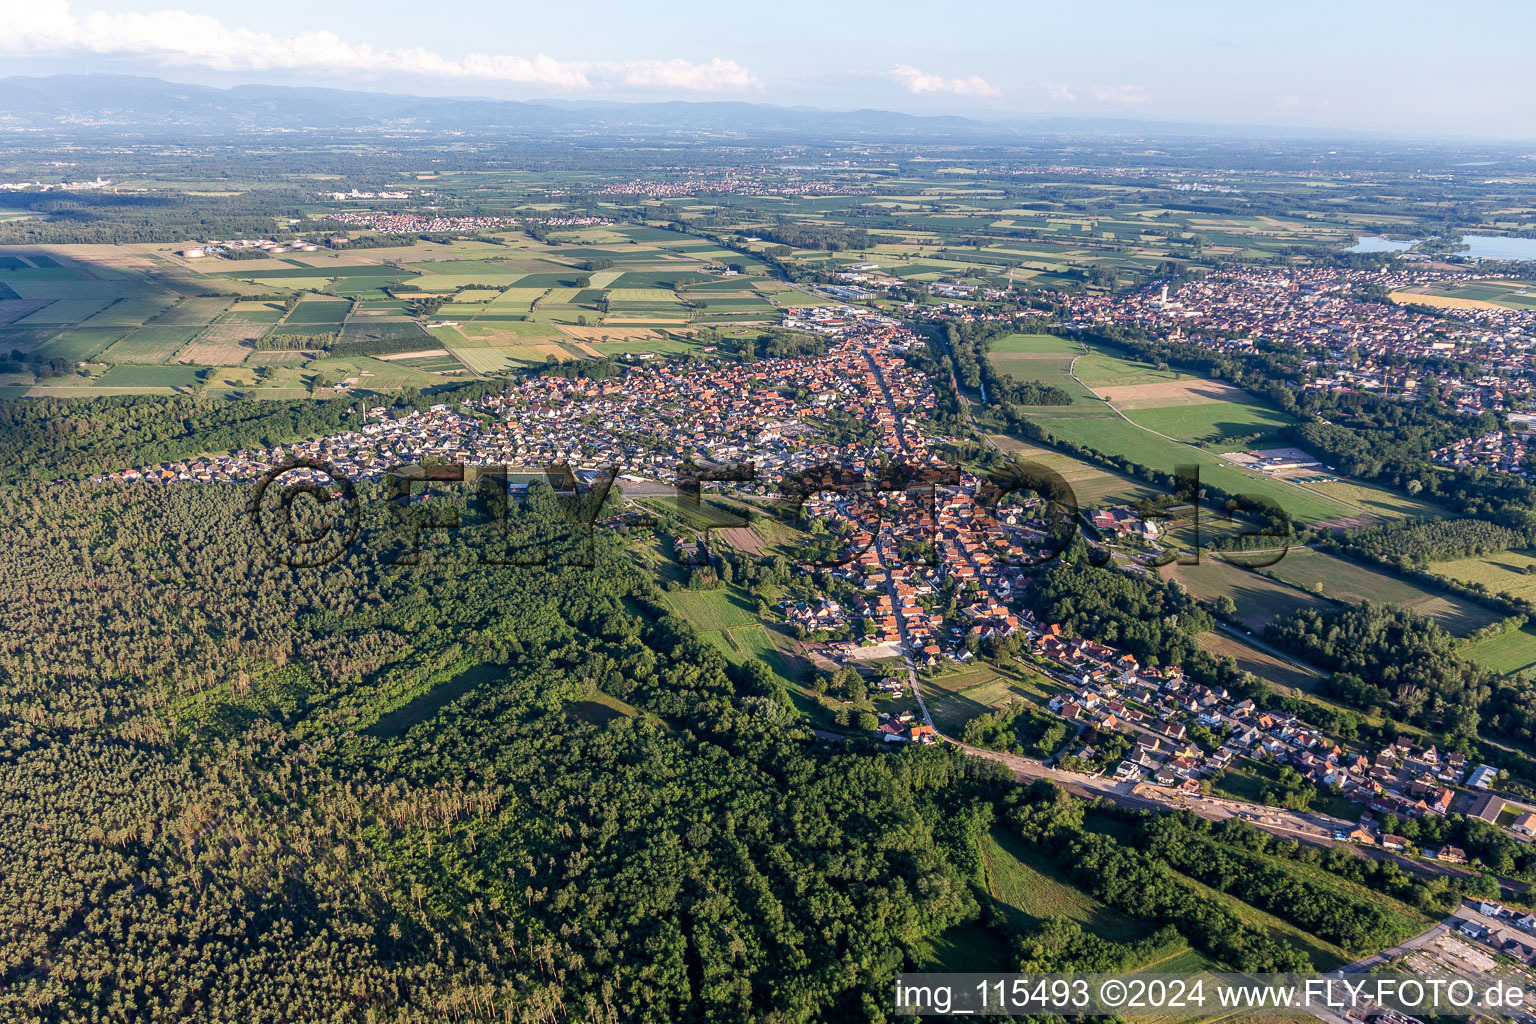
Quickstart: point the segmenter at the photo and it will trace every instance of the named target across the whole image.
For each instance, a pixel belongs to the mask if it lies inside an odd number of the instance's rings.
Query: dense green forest
[[[1447,560],[1498,552],[1524,546],[1532,541],[1532,534],[1481,520],[1465,519],[1412,523],[1402,526],[1381,526],[1355,532],[1348,539],[1348,545],[1375,558],[1408,566],[1421,566],[1431,561]]]
[[[1439,730],[1451,738],[1472,739],[1482,727],[1506,738],[1529,744],[1536,732],[1536,684],[1519,676],[1502,676],[1461,657],[1459,640],[1432,620],[1401,609],[1366,603],[1334,609],[1303,608],[1270,624],[1264,634],[1268,640],[1333,673],[1324,683],[1325,691],[1345,703],[1364,708],[1392,708],[1395,719]]]
[[[884,983],[921,939],[978,912],[966,878],[974,843],[967,829],[992,784],[977,762],[931,750],[878,757],[820,751],[779,692],[732,677],[722,657],[658,604],[656,586],[607,545],[595,570],[563,566],[567,543],[553,530],[554,564],[541,570],[480,566],[471,542],[432,549],[417,567],[394,566],[369,543],[323,570],[284,569],[259,547],[239,488],[113,489],[58,485],[6,491],[0,511],[15,528],[3,559],[4,812],[10,837],[0,877],[7,892],[4,1011],[38,1020],[387,1019],[551,1019],[570,1013],[594,1020],[870,1019]],[[478,667],[486,674],[444,714],[412,713],[423,693]],[[553,493],[536,487],[523,517],[547,524],[560,518]],[[370,521],[363,538],[388,537],[388,520]],[[603,715],[604,701],[634,708],[633,715]]]

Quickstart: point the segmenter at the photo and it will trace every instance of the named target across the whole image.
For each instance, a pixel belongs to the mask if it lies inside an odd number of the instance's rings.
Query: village
[[[1490,304],[1432,308],[1416,303],[1410,289],[1468,280],[1467,272],[1410,263],[1385,269],[1251,267],[1214,273],[1165,288],[1153,287],[1106,295],[1062,295],[1070,310],[1066,321],[1081,326],[1135,326],[1155,335],[1215,350],[1258,350],[1277,342],[1304,347],[1308,389],[1355,390],[1413,397],[1432,376],[1446,402],[1464,413],[1523,408],[1531,403],[1535,384],[1530,357],[1536,342],[1536,310],[1505,308]],[[1472,364],[1474,373],[1436,372],[1436,362]],[[1481,272],[1480,280],[1498,276]]]

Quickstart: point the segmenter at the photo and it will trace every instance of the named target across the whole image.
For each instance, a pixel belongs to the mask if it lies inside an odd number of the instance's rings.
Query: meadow
[[[664,598],[669,607],[703,632],[712,632],[759,624],[754,607],[740,589],[723,587],[717,589],[697,591],[668,591]]]
[[[1037,445],[1009,435],[995,434],[987,437],[999,450],[1056,472],[1069,484],[1081,507],[1090,508],[1113,504],[1132,504],[1141,499],[1153,497],[1160,492],[1145,483],[1055,450]]]
[[[1200,557],[1199,565],[1165,565],[1160,570],[1164,578],[1179,581],[1195,596],[1210,602],[1223,595],[1231,598],[1237,606],[1237,614],[1244,627],[1256,634],[1260,633],[1270,622],[1302,608],[1326,607],[1329,602],[1302,592],[1294,587],[1269,579],[1255,571],[1236,567],[1207,552]]]
[[[1122,942],[1143,938],[1153,930],[1146,922],[1117,912],[1070,883],[1050,858],[1026,844],[1004,826],[998,825],[980,840],[988,893],[1002,910],[1010,928],[1017,932],[1033,930],[1055,915],[1064,917],[1103,939]]]
[[[1031,409],[1028,416],[1061,440],[1073,442],[1111,456],[1118,456],[1171,475],[1181,466],[1197,466],[1201,482],[1231,493],[1265,498],[1277,504],[1299,522],[1310,525],[1351,515],[1353,510],[1337,501],[1262,474],[1243,470],[1207,451],[1161,437],[1124,420],[1106,407],[1096,411],[1079,406],[1041,407]]]
[[[203,367],[167,365],[120,365],[112,368],[96,382],[100,387],[121,388],[156,387],[190,388],[198,384]]]
[[[1446,510],[1431,503],[1358,481],[1345,479],[1332,479],[1327,481],[1305,484],[1308,488],[1353,505],[1368,513],[1391,520],[1444,517],[1448,515]]]
[[[1127,417],[1138,425],[1184,442],[1227,451],[1236,439],[1242,439],[1243,448],[1262,448],[1278,446],[1284,439],[1280,432],[1296,424],[1294,418],[1262,404],[1219,401],[1124,410]]]
[[[1413,583],[1355,562],[1316,551],[1300,549],[1288,552],[1286,556],[1265,571],[1286,582],[1337,601],[1351,603],[1368,600],[1374,603],[1395,605],[1432,618],[1452,633],[1463,635],[1497,620],[1501,615],[1484,607],[1451,595],[1433,593]]]
[[[1069,406],[1031,406],[1023,412],[1055,437],[1171,475],[1181,466],[1197,466],[1201,482],[1234,494],[1249,495],[1273,501],[1304,525],[1333,521],[1355,514],[1356,510],[1332,498],[1270,476],[1237,467],[1201,445],[1220,450],[1230,439],[1241,438],[1248,446],[1295,422],[1250,394],[1232,386],[1122,358],[1103,348],[1083,348],[1057,336],[1018,334],[999,339],[989,356],[995,368],[1020,380],[1040,380],[1066,389],[1074,398]],[[1071,355],[1074,345],[1082,355]]]
[[[1491,592],[1529,600],[1536,600],[1536,556],[1529,552],[1509,550],[1484,555],[1431,563],[1427,568],[1435,574],[1470,585],[1481,585]]]
[[[965,666],[923,672],[921,685],[925,700],[940,732],[950,737],[960,737],[967,723],[981,714],[997,710],[1022,700],[1037,707],[1046,704],[1050,697],[1064,689],[1061,685],[1029,667],[1017,664],[1005,668],[978,659]]]
[[[1491,638],[1464,647],[1461,652],[1464,657],[1497,672],[1508,675],[1524,672],[1536,667],[1536,628],[1529,625],[1518,630],[1512,630]]]
[[[1185,376],[1171,370],[1161,370],[1149,364],[1120,357],[1107,351],[1091,348],[1076,361],[1074,373],[1081,382],[1112,401],[1114,388],[1176,381]]]
[[[1218,628],[1201,634],[1196,641],[1200,648],[1218,658],[1232,657],[1239,668],[1280,687],[1295,691],[1309,692],[1320,677],[1315,671],[1267,653]]]

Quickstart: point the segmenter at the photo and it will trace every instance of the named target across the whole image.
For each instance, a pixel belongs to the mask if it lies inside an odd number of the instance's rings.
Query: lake
[[[1362,236],[1355,245],[1343,250],[1344,252],[1361,253],[1396,252],[1406,250],[1419,243],[1420,239],[1396,240],[1381,236]]]
[[[1499,236],[1466,234],[1462,238],[1462,242],[1467,248],[1458,250],[1453,254],[1475,258],[1497,260],[1536,260],[1536,239]]]

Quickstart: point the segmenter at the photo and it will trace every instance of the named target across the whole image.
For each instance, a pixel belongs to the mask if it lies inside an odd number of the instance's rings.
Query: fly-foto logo
[[[988,557],[1001,566],[1036,567],[1058,558],[1081,533],[1092,564],[1105,565],[1113,558],[1107,538],[1082,508],[1070,483],[1052,468],[1031,460],[1015,460],[975,477],[956,464],[914,466],[894,462],[871,472],[830,463],[802,469],[774,480],[771,494],[752,463],[677,465],[671,485],[640,481],[634,485],[669,499],[679,525],[702,539],[679,554],[684,565],[707,565],[712,533],[749,526],[751,520],[737,509],[750,507],[803,527],[819,519],[853,526],[844,533],[820,531],[838,542],[829,549],[809,552],[801,562],[814,568],[837,568],[865,558],[884,529],[900,530],[906,551],[925,555],[899,561],[931,564],[933,543],[942,537],[940,512],[962,494],[989,520],[985,533],[1007,536],[998,514],[1026,514],[1030,528],[1012,530],[1016,541]],[[531,470],[502,465],[410,464],[395,466],[383,474],[386,537],[371,537],[391,565],[419,565],[425,538],[474,526],[478,560],[484,565],[537,566],[549,564],[554,532],[567,543],[564,565],[589,568],[595,565],[594,537],[600,523],[621,521],[610,500],[619,481],[620,466],[581,470],[558,464]],[[282,563],[293,568],[318,568],[342,558],[364,538],[362,497],[353,481],[329,463],[301,458],[272,468],[259,479],[249,512],[264,546]],[[1198,466],[1177,469],[1173,503],[1142,514],[1164,538],[1177,531],[1189,542],[1184,552],[1157,551],[1186,565],[1199,563],[1201,500]],[[1274,564],[1288,552],[1289,532],[1257,528],[1236,533],[1240,564],[1254,569]],[[1227,502],[1221,515],[1255,511],[1283,523],[1285,515],[1266,499],[1240,496]],[[541,493],[542,529],[517,510]],[[752,505],[723,504],[710,495],[730,495],[732,487]],[[628,525],[658,525],[648,511]]]

